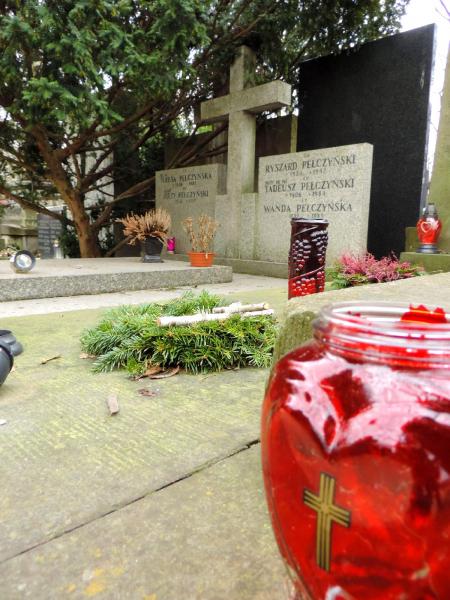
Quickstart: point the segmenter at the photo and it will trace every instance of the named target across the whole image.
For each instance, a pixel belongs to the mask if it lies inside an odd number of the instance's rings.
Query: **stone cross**
[[[229,120],[228,136],[227,192],[230,209],[230,225],[234,228],[231,232],[231,252],[237,258],[240,220],[240,207],[243,193],[254,193],[255,166],[256,114],[269,110],[276,110],[282,107],[291,105],[291,86],[281,81],[275,81],[253,87],[246,87],[246,81],[250,73],[254,72],[255,56],[250,48],[243,46],[238,49],[238,54],[230,70],[230,82],[228,95],[206,101],[201,104],[201,121],[207,123]]]

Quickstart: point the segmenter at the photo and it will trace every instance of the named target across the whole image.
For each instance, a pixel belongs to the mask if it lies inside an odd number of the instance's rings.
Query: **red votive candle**
[[[293,217],[291,221],[291,232],[290,247],[288,259],[288,298],[307,295],[324,291],[325,281],[325,263],[328,240],[328,221],[324,220]]]
[[[294,584],[298,600],[449,600],[450,594],[450,318],[448,311],[398,305],[346,303],[333,305],[323,310],[314,324],[314,340],[298,348],[281,359],[273,370],[264,403],[262,421],[262,453],[265,487],[273,527],[279,548]]]

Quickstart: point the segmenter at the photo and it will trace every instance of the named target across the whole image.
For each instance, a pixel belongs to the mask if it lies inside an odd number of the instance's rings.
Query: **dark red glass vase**
[[[307,295],[323,291],[325,284],[325,261],[328,238],[327,228],[329,223],[325,220],[304,219],[293,217],[291,221],[291,237],[289,259],[288,298]]]
[[[449,600],[450,593],[450,317],[443,312],[415,314],[401,306],[337,304],[325,310],[315,324],[315,340],[286,355],[274,368],[263,407],[262,430],[263,469],[267,498],[276,539],[295,586],[297,600]]]

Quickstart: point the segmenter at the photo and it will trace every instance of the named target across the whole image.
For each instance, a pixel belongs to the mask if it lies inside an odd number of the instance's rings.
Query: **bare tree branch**
[[[59,213],[54,212],[41,205],[34,203],[23,198],[12,192],[5,187],[0,184],[0,194],[12,200],[18,204],[25,209],[29,209],[34,211],[48,216],[60,221],[60,222],[70,224],[68,225],[73,225],[73,222],[64,216]]]

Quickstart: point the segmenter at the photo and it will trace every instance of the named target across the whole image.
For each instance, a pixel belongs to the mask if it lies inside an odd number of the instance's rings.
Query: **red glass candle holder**
[[[306,219],[293,217],[291,221],[291,236],[289,258],[288,298],[307,295],[324,291],[325,281],[325,259],[328,240],[328,221],[324,220]]]
[[[417,223],[416,228],[420,245],[416,252],[425,253],[438,253],[437,243],[439,238],[442,227],[442,223],[438,216],[435,205],[430,203],[425,208],[422,216]]]
[[[264,403],[262,422],[262,448],[265,489],[276,539],[296,589],[296,598],[306,600],[448,600],[450,596],[449,556],[450,552],[450,315],[443,312],[409,311],[401,306],[353,304],[333,305],[323,311],[314,326],[314,340],[285,356],[274,368]]]

